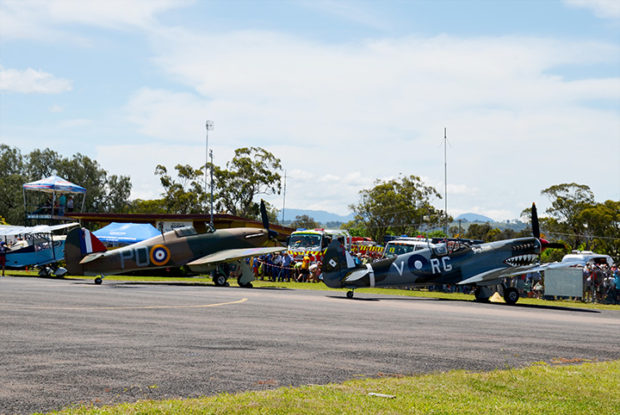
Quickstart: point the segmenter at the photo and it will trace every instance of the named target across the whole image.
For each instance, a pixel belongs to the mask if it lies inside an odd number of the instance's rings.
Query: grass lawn
[[[93,406],[71,408],[58,412],[62,414],[297,414],[349,414],[353,413],[376,414],[531,414],[618,414],[620,407],[620,361],[571,365],[538,363],[526,368],[474,373],[463,371],[453,371],[420,376],[353,380],[340,384],[316,385],[297,387],[284,387],[272,390],[231,394],[222,394],[210,397],[159,401],[142,401],[98,408]]]

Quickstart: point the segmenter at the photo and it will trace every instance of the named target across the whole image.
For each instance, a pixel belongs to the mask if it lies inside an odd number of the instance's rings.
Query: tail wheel
[[[352,299],[354,296],[354,291],[350,290],[351,291],[348,291],[346,295],[347,295],[347,298]]]
[[[98,277],[94,279],[94,281],[96,285],[101,285],[102,283],[102,278]]]
[[[513,287],[509,287],[504,290],[504,299],[507,304],[512,305],[513,305],[518,301],[519,297],[519,293],[517,289]]]

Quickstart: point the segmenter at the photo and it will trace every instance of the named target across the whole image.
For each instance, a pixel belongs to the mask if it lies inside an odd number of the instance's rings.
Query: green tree
[[[232,215],[250,218],[260,218],[259,203],[255,202],[255,197],[262,194],[280,194],[281,186],[281,177],[278,173],[281,169],[281,161],[271,153],[259,147],[248,147],[235,149],[235,155],[232,160],[226,163],[226,168],[214,167],[214,178],[217,191],[217,201],[216,206],[219,211],[224,211]]]
[[[0,177],[0,215],[4,216],[10,224],[24,224],[24,208],[22,188],[23,184],[56,174],[87,189],[85,205],[85,210],[101,212],[121,212],[128,208],[131,185],[129,177],[123,176],[110,175],[93,160],[88,157],[78,153],[70,159],[65,158],[51,149],[35,150],[24,157],[18,148],[12,148],[6,145],[0,145],[0,168],[3,173]],[[27,199],[35,204],[42,203],[48,196],[39,192],[28,192]]]
[[[128,213],[145,214],[164,214],[169,212],[166,207],[166,203],[164,199],[144,200],[140,199],[136,199],[131,201],[128,209]]]
[[[384,236],[390,234],[410,234],[415,233],[424,225],[436,225],[441,221],[443,212],[434,208],[430,202],[431,198],[441,198],[440,194],[431,186],[425,185],[419,177],[412,175],[387,181],[376,180],[374,188],[360,191],[360,203],[350,206],[355,215],[353,227],[362,227],[366,229],[368,235],[376,241],[383,241]]]
[[[600,253],[605,253],[613,257],[616,261],[620,260],[620,201],[613,201],[609,200],[603,203],[595,204],[589,207],[584,208],[578,215],[578,221],[582,223],[586,231],[587,242],[588,248]]]
[[[24,208],[22,186],[25,182],[24,174],[24,159],[19,149],[10,147],[4,144],[0,144],[0,170],[2,173],[0,176],[0,215],[4,217],[9,224],[22,224],[24,220]]]
[[[180,214],[204,213],[206,205],[206,194],[204,190],[203,171],[200,169],[195,169],[188,165],[177,164],[175,168],[177,175],[176,179],[170,176],[165,166],[161,165],[157,165],[154,173],[160,177],[160,181],[164,189],[163,198],[163,204],[166,212]]]
[[[295,229],[300,228],[312,229],[320,227],[319,226],[319,224],[311,217],[307,215],[298,215],[299,216],[296,216],[294,222],[293,220],[289,226],[290,227]]]
[[[547,196],[551,202],[551,207],[545,211],[550,217],[540,219],[541,229],[545,229],[549,232],[559,234],[568,238],[567,240],[575,250],[583,241],[583,236],[585,232],[585,227],[580,215],[583,210],[594,205],[594,195],[589,186],[573,183],[565,183],[551,186],[541,191],[541,194]]]

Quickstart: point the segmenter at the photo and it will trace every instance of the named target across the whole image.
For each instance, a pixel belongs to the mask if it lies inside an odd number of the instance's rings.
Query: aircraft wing
[[[501,268],[494,269],[473,276],[457,283],[457,285],[477,284],[484,283],[490,283],[493,281],[508,277],[519,275],[530,272],[537,272],[544,271],[548,269],[569,268],[571,264],[569,263],[548,263],[550,264],[533,265],[529,265],[517,267]]]
[[[288,248],[282,247],[258,247],[256,248],[252,248],[230,249],[216,252],[205,256],[187,263],[188,266],[194,266],[205,265],[220,262],[224,262],[249,257],[284,251]]]
[[[0,235],[5,236],[12,236],[25,234],[40,233],[49,233],[58,230],[78,226],[80,224],[76,222],[72,222],[72,223],[53,225],[22,226],[0,225]]]

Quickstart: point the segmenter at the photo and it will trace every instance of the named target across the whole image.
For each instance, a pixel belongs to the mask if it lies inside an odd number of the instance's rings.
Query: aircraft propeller
[[[260,208],[260,210],[263,226],[267,231],[270,239],[274,240],[277,238],[278,234],[277,232],[269,229],[269,221],[264,200],[261,199]]]
[[[557,249],[566,249],[565,245],[561,243],[553,243],[541,238],[539,222],[537,213],[537,209],[534,202],[532,205],[531,213],[532,227],[532,232],[534,237],[540,240],[543,250],[548,248]]]

